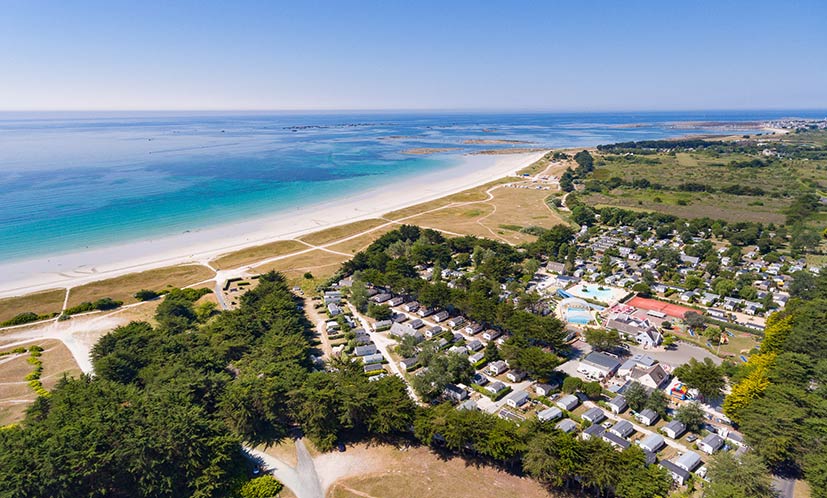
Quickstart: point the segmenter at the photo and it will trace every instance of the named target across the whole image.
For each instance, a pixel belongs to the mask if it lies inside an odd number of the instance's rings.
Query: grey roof
[[[563,419],[555,425],[555,428],[564,432],[570,432],[574,431],[578,427],[576,423],[570,419]]]
[[[644,418],[646,418],[650,420],[655,420],[660,417],[659,416],[654,410],[650,409],[647,408],[640,412],[640,416]]]
[[[646,465],[650,465],[656,462],[657,458],[655,453],[649,451],[644,449],[643,451],[645,456],[645,463]]]
[[[626,420],[620,420],[612,426],[611,431],[619,434],[623,437],[626,437],[634,431],[634,427],[632,423]]]
[[[605,432],[605,428],[598,424],[595,424],[590,426],[583,431],[583,434],[596,437],[601,437]]]
[[[710,446],[716,450],[722,446],[723,446],[724,442],[723,438],[716,434],[711,433],[705,437],[701,442]]]
[[[674,432],[678,436],[686,431],[686,425],[681,422],[677,420],[673,420],[668,423],[661,429],[666,430],[670,430]]]
[[[510,393],[506,398],[506,401],[510,400],[515,402],[517,404],[521,404],[528,400],[529,396],[527,392],[521,390]]]
[[[609,432],[604,432],[601,437],[608,442],[613,444],[623,449],[630,447],[630,442],[623,438],[616,435],[616,434]]]
[[[556,407],[552,407],[541,411],[537,415],[539,419],[545,421],[549,420],[553,420],[562,416],[562,410]]]
[[[583,413],[582,417],[587,419],[594,423],[599,421],[605,418],[605,414],[603,412],[600,408],[595,407],[590,409]]]
[[[681,477],[683,481],[686,481],[690,476],[689,472],[673,463],[667,460],[663,460],[658,464],[668,471]]]
[[[560,406],[565,407],[571,406],[573,404],[575,405],[579,404],[579,400],[575,395],[568,394],[559,398],[556,403]]]
[[[607,403],[609,404],[619,408],[621,410],[627,406],[627,403],[625,398],[623,395],[619,395],[614,398]]]
[[[607,370],[614,370],[618,368],[620,364],[617,360],[603,353],[595,352],[591,352],[581,361],[589,363]]]
[[[691,451],[688,451],[673,462],[678,466],[689,471],[694,470],[701,461],[701,458],[698,454]]]
[[[658,434],[654,433],[641,440],[638,444],[643,447],[652,451],[656,451],[665,444],[664,438]]]

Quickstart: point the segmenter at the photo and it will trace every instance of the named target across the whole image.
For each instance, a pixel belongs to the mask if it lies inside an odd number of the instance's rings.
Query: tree
[[[650,297],[652,293],[651,286],[643,282],[639,282],[632,286],[632,291],[635,292],[642,297]]]
[[[571,214],[572,221],[573,221],[579,225],[591,226],[596,220],[594,211],[589,207],[585,205],[579,204],[572,209]]]
[[[702,363],[693,357],[689,362],[676,368],[673,373],[685,384],[690,388],[697,389],[700,394],[706,399],[710,400],[719,398],[726,384],[723,369],[714,363],[712,359],[706,357]]]
[[[662,417],[666,417],[668,406],[668,399],[666,394],[662,390],[656,389],[649,395],[644,408],[650,409],[657,413]]]
[[[617,348],[622,342],[619,334],[616,330],[600,329],[587,328],[584,332],[584,337],[587,343],[591,345],[596,351],[608,351]]]
[[[241,498],[276,498],[283,488],[283,484],[271,475],[266,474],[248,481],[239,489],[239,494]]]
[[[498,346],[495,341],[489,341],[486,345],[484,349],[484,357],[487,362],[491,362],[496,361],[501,359]]]
[[[557,487],[566,486],[573,482],[585,463],[585,454],[579,441],[572,435],[565,433],[545,433],[539,432],[528,443],[527,450],[523,459],[523,468],[530,475],[544,484]]]
[[[601,396],[603,391],[602,387],[599,382],[594,381],[584,383],[581,388],[584,394],[593,400],[598,400]]]
[[[698,403],[694,402],[690,402],[684,404],[678,408],[675,415],[675,419],[686,425],[687,429],[693,432],[699,432],[705,423],[705,413]]]
[[[648,400],[649,396],[644,386],[637,382],[633,382],[624,393],[624,396],[631,409],[637,412],[641,411],[645,406]]]
[[[390,307],[379,304],[373,303],[369,303],[367,310],[367,315],[377,320],[387,320],[391,318],[394,313]]]
[[[134,297],[139,301],[148,301],[156,298],[160,295],[155,291],[143,289],[135,293]]]
[[[699,313],[694,311],[687,311],[684,316],[684,320],[689,327],[693,329],[699,329],[703,328],[705,324],[705,320],[703,316]]]
[[[578,391],[582,388],[583,384],[582,378],[574,377],[570,376],[565,378],[562,384],[561,388],[563,392],[569,393],[573,393]]]
[[[719,452],[708,465],[708,472],[709,484],[705,487],[704,496],[712,498],[771,498],[776,496],[768,470],[758,456],[752,452],[747,452],[737,457],[731,452]]]

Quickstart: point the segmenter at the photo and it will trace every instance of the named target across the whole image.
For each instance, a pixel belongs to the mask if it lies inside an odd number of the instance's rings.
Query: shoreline
[[[206,264],[211,260],[228,253],[277,241],[294,239],[318,231],[362,220],[381,217],[387,213],[440,198],[508,176],[535,162],[545,154],[545,150],[541,152],[501,155],[463,155],[458,165],[442,171],[431,172],[393,182],[349,196],[239,222],[155,239],[150,239],[57,255],[39,257],[28,260],[0,264],[0,298],[16,297],[51,289],[70,288],[131,273],[184,264]]]

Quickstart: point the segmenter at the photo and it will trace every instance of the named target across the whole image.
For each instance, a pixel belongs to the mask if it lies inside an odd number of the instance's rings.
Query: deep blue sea
[[[708,129],[673,127],[676,122],[753,121],[793,116],[823,118],[826,112],[770,111],[762,112],[583,113],[577,114],[387,113],[310,114],[120,113],[0,113],[0,260],[13,261],[201,229],[346,196],[404,177],[450,168],[458,162],[461,153],[503,147],[570,147],[714,132]],[[457,152],[424,156],[402,154],[408,148],[459,147]],[[464,140],[521,140],[530,144],[498,145],[468,145]]]

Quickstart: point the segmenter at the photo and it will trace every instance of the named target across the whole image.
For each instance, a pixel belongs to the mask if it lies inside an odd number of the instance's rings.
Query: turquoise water
[[[196,114],[75,114],[0,113],[0,256],[5,262],[199,230],[352,195],[402,179],[437,171],[447,171],[459,161],[461,153],[504,147],[568,147],[675,136],[699,131],[670,125],[678,121],[721,121],[770,119],[791,113],[509,114],[246,114],[236,115]],[[456,147],[452,153],[423,156],[404,155],[406,148]],[[521,140],[520,144],[465,144],[465,140]]]
[[[591,313],[586,310],[583,310],[571,308],[565,312],[565,317],[566,321],[570,323],[581,324],[581,325],[588,324],[592,319]]]
[[[612,299],[613,295],[613,291],[609,289],[599,289],[597,285],[586,286],[584,285],[581,289],[581,295],[595,299],[602,302],[608,302]]]

